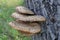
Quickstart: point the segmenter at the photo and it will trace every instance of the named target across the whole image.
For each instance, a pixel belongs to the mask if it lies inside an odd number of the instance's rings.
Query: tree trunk
[[[33,36],[32,35],[32,40],[60,40],[60,0],[25,0],[26,4],[26,7],[33,11],[36,15],[40,15],[45,17],[46,18],[46,22],[41,23],[41,28],[42,32]]]

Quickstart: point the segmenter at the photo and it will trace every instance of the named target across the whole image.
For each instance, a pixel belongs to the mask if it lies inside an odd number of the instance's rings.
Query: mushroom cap
[[[22,14],[34,14],[34,12],[33,12],[27,8],[22,6],[18,6],[17,8],[16,6],[16,11]]]
[[[17,19],[17,20],[24,21],[35,22],[35,21],[38,22],[45,21],[45,18],[44,17],[40,15],[38,16],[39,15],[27,16],[17,13],[13,13],[12,16],[13,17]]]
[[[37,24],[39,23],[28,23],[20,22],[12,21],[14,22],[10,22],[9,25],[17,30],[18,30],[29,33],[33,34],[37,33],[41,31],[40,27],[41,26]]]

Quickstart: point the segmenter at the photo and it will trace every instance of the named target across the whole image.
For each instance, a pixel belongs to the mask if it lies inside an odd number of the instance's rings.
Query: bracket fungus
[[[34,14],[34,12],[33,12],[27,8],[22,6],[18,6],[17,8],[16,6],[16,11],[22,14]]]
[[[27,21],[34,22],[37,21],[35,22],[45,21],[45,18],[43,16],[39,15],[40,16],[36,15],[28,16],[20,14],[19,14],[16,12],[12,14],[12,18],[13,17],[17,19],[23,21]]]
[[[45,18],[42,16],[33,15],[34,13],[28,9],[24,7],[20,6],[21,7],[16,7],[17,12],[16,10],[16,12],[12,14],[12,17],[16,18],[17,21],[10,22],[9,25],[15,29],[26,35],[31,35],[36,34],[42,31],[41,30],[41,29],[39,24],[34,21],[38,21],[37,22],[45,21]],[[29,16],[26,15],[29,14]],[[33,16],[30,15],[31,13],[32,15]],[[24,16],[24,14],[25,14],[25,15]]]
[[[19,22],[13,21],[14,22],[10,22],[9,25],[10,25],[14,28],[21,31],[34,34],[40,32],[41,28],[40,30],[40,25],[37,24],[39,23],[28,23],[28,24],[23,22]]]

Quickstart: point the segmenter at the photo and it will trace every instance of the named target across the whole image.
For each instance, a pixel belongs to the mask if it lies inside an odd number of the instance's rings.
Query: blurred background
[[[24,0],[0,0],[0,40],[31,40],[30,37],[26,37],[22,35],[20,34],[22,33],[20,33],[16,30],[12,28],[8,25],[9,22],[14,20],[11,16],[12,13],[15,12],[15,8],[18,6],[24,5]]]

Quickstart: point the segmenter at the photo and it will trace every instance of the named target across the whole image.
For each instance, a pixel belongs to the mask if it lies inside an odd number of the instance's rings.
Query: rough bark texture
[[[37,34],[34,36],[32,36],[32,40],[60,40],[60,0],[25,0],[26,4],[26,7],[33,11],[36,15],[41,15],[45,17],[47,19],[46,22],[42,23],[41,24],[42,28],[41,26],[42,32],[38,34]]]

